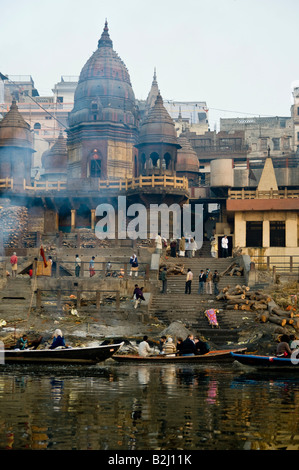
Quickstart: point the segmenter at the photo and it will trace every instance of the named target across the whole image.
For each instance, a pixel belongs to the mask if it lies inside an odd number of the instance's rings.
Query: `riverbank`
[[[61,329],[68,344],[72,346],[86,346],[106,340],[112,341],[124,339],[135,344],[146,334],[153,343],[157,343],[162,334],[170,335],[176,338],[180,336],[184,337],[189,333],[206,336],[206,331],[192,328],[188,323],[170,317],[167,322],[159,320],[155,315],[148,315],[148,308],[144,305],[135,310],[132,300],[127,300],[118,311],[113,303],[103,306],[99,311],[95,306],[85,307],[78,313],[74,308],[58,312],[52,307],[35,308],[28,303],[22,311],[17,314],[7,310],[0,320],[0,340],[7,346],[12,346],[21,335],[25,333],[31,338],[43,338],[41,347],[46,347],[51,339],[56,328]],[[298,282],[281,281],[280,284],[270,285],[263,291],[263,295],[267,300],[267,308],[257,311],[250,315],[248,311],[244,310],[232,312],[238,316],[238,326],[236,326],[238,341],[233,344],[220,328],[224,342],[229,346],[240,346],[245,347],[251,352],[257,352],[271,355],[275,350],[277,342],[282,334],[287,334],[297,336],[299,332],[298,323],[299,314],[297,293],[299,292]],[[283,317],[273,312],[274,305],[288,316],[288,321],[282,325],[278,325],[278,319]],[[277,318],[277,323],[262,320],[262,314],[269,313],[269,307]],[[218,301],[214,298],[210,300],[212,308],[218,308]],[[223,318],[230,311],[223,308],[220,314]],[[217,349],[217,344],[213,344],[213,335],[208,341]],[[181,300],[186,302],[185,298]]]

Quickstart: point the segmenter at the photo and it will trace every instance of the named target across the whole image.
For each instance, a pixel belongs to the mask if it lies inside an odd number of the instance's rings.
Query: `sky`
[[[81,69],[97,47],[106,18],[114,48],[128,68],[136,99],[146,99],[150,89],[155,67],[160,91],[164,100],[185,101],[205,101],[209,110],[209,122],[212,130],[219,125],[219,118],[230,118],[250,116],[290,116],[293,86],[299,84],[298,37],[299,0],[62,0],[0,0],[0,72],[9,75],[31,75],[40,96],[50,95],[55,83],[59,82],[62,75],[79,76]]]

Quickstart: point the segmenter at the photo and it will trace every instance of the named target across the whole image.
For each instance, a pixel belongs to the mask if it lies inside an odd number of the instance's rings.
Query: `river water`
[[[102,364],[90,367],[7,366],[0,369],[0,449],[29,450],[42,449],[58,450],[159,451],[181,450],[185,451],[212,450],[299,449],[299,378],[282,374],[269,376],[263,373],[245,372],[233,366],[163,365],[125,365],[109,360]]]

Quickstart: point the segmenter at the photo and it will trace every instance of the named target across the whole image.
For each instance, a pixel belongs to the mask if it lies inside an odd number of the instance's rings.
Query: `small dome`
[[[51,148],[43,153],[42,158],[42,165],[46,172],[53,173],[57,173],[66,172],[67,164],[67,149],[66,140],[63,136],[61,131],[56,141]]]
[[[82,68],[74,97],[74,107],[69,116],[69,123],[70,127],[86,122],[105,121],[116,122],[135,126],[137,119],[137,112],[134,93],[132,88],[129,74],[125,65],[119,56],[113,49],[113,44],[109,35],[107,21],[97,47],[97,49]]]
[[[195,151],[192,147],[190,141],[185,137],[181,136],[177,139],[181,147],[177,152],[177,156],[176,171],[179,172],[199,172],[199,162],[198,157]]]
[[[177,136],[174,122],[168,112],[164,106],[162,96],[158,93],[154,106],[150,108],[147,115],[141,124],[140,128],[139,139],[139,144],[158,143],[163,143],[172,144],[178,146]]]
[[[32,148],[32,136],[30,126],[24,119],[20,113],[17,106],[15,99],[11,105],[10,110],[3,119],[0,123],[0,147],[6,147],[10,146],[19,147]]]

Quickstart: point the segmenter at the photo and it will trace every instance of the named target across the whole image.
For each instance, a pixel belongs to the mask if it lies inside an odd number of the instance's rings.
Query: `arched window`
[[[40,130],[41,128],[41,124],[37,122],[37,123],[34,124],[34,129],[36,130]]]
[[[102,171],[101,164],[101,160],[97,150],[95,149],[92,154],[91,156],[90,163],[90,177],[95,178],[101,178]]]

